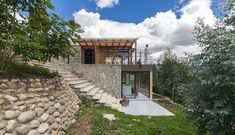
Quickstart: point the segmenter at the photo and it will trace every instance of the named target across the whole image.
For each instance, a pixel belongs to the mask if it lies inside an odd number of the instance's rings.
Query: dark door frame
[[[95,50],[93,49],[84,49],[84,64],[95,64]],[[91,62],[89,63],[87,63],[86,58],[86,54],[87,52],[85,51],[90,51],[90,52],[92,55]]]

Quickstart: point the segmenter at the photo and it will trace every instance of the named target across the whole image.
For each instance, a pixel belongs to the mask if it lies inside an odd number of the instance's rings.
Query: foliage
[[[155,73],[154,73],[156,84],[158,91],[157,93],[161,94],[161,95],[169,97],[174,101],[180,103],[182,103],[183,102],[185,98],[184,96],[184,92],[181,90],[184,85],[189,83],[192,79],[188,68],[184,61],[178,58],[168,49],[164,54],[158,61],[158,63],[156,66]]]
[[[13,59],[17,56],[21,56],[21,58],[25,61],[33,60],[44,61],[44,62],[50,60],[51,58],[66,57],[73,54],[73,48],[72,44],[81,36],[77,35],[81,32],[80,26],[73,21],[65,21],[61,18],[56,15],[53,11],[54,8],[50,0],[27,0],[29,1],[21,0],[0,0],[0,28],[1,26],[0,35],[0,44],[1,64],[2,68],[6,67],[5,62]]]
[[[106,107],[98,107],[80,106],[80,109],[78,113],[78,118],[83,117],[91,118],[91,134],[94,135],[98,135],[96,134],[103,135],[190,135],[194,134],[191,121],[187,121],[182,111],[183,107],[182,106],[173,104],[166,103],[167,105],[168,104],[167,109],[171,110],[175,115],[176,116],[167,116],[169,117],[161,116],[150,117],[144,116],[139,116],[127,115],[121,112],[116,111]],[[114,114],[116,118],[118,118],[119,119],[111,122],[110,122],[105,118],[103,118],[102,114]],[[78,128],[79,128],[80,125],[74,125],[76,126],[67,130],[68,135]],[[163,107],[166,107],[164,102],[160,102]],[[157,132],[156,129],[160,130],[160,132]]]
[[[195,37],[197,44],[203,48],[202,53],[191,57],[190,60],[190,66],[195,77],[194,81],[188,87],[189,91],[188,95],[189,97],[186,104],[187,106],[187,111],[189,118],[194,120],[195,124],[198,129],[199,134],[204,134],[209,131],[215,134],[222,135],[226,135],[235,134],[235,26],[235,17],[234,13],[235,9],[234,4],[234,0],[224,0],[222,6],[223,12],[221,13],[227,12],[222,21],[218,20],[218,22],[212,27],[205,25],[201,19],[199,20],[197,25],[195,28]]]
[[[59,74],[56,72],[50,72],[49,69],[41,67],[33,66],[31,66],[25,63],[19,62],[11,62],[6,65],[8,66],[5,71],[0,70],[0,77],[6,78],[7,76],[7,78],[12,77],[42,77],[51,78],[56,76]]]

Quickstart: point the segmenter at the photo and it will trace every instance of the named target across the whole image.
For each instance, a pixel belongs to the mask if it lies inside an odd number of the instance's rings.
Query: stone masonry
[[[44,135],[48,134],[57,135],[61,135],[65,134],[65,130],[68,126],[76,121],[74,114],[78,111],[79,107],[80,99],[76,95],[70,88],[67,83],[63,78],[56,77],[51,79],[6,79],[0,79],[0,135],[38,135],[42,134]]]
[[[89,64],[81,64],[79,65],[78,66],[76,72],[80,74],[82,74],[83,78],[90,81],[106,92],[117,98],[121,98],[121,65],[105,65],[99,64],[101,65]]]

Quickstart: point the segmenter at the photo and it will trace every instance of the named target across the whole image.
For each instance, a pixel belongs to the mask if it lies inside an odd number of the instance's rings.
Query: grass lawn
[[[31,66],[25,63],[21,62],[8,62],[5,70],[1,70],[0,68],[0,78],[14,78],[18,77],[23,78],[30,78],[34,77],[45,78],[52,78],[59,75],[58,74],[57,72],[50,72],[50,70],[46,68],[35,66]]]
[[[126,114],[111,109],[106,107],[88,107],[82,106],[77,114],[78,118],[77,122],[68,129],[67,132],[68,135],[85,135],[89,134],[96,135],[189,135],[193,134],[192,123],[186,120],[182,111],[182,106],[170,103],[164,102],[166,101],[161,102],[157,102],[175,114],[175,116],[150,117],[138,116],[124,115]],[[118,120],[111,122],[101,116],[105,113],[114,114],[118,119]],[[79,131],[86,129],[85,133]]]

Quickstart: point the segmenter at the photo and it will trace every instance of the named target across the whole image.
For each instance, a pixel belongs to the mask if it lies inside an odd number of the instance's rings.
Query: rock
[[[25,103],[25,101],[18,101],[14,104],[19,106],[21,105],[24,105]]]
[[[19,109],[21,111],[25,111],[26,110],[26,106],[24,105],[22,106],[20,106]]]
[[[60,99],[59,102],[61,105],[65,105],[66,101],[65,99]]]
[[[26,89],[27,87],[27,85],[25,83],[21,82],[19,82],[18,85],[18,89]]]
[[[53,123],[51,126],[51,128],[55,130],[56,129],[58,128],[59,124],[57,123]]]
[[[35,108],[35,113],[36,111],[37,116],[41,116],[44,110],[43,108]]]
[[[17,118],[20,123],[25,123],[30,121],[34,118],[35,114],[35,112],[33,111],[26,111],[28,112],[24,112],[19,115],[18,118]]]
[[[70,122],[75,123],[77,121],[74,119]]]
[[[55,122],[60,123],[61,119],[59,118],[55,118]]]
[[[6,126],[7,122],[5,121],[0,121],[0,129],[2,129]]]
[[[0,105],[3,105],[5,102],[3,99],[0,99]]]
[[[3,82],[0,86],[0,89],[8,89],[8,86],[4,83]]]
[[[7,132],[11,132],[16,128],[17,124],[18,123],[14,120],[9,120],[5,128],[6,133]]]
[[[49,112],[47,113],[51,115],[52,114],[57,110],[53,107],[49,107],[49,108],[47,112]]]
[[[45,105],[44,103],[44,110],[46,110],[52,105],[50,103],[46,103]]]
[[[65,107],[61,107],[57,110],[61,113],[63,113],[65,111]]]
[[[49,127],[46,133],[43,134],[49,134],[50,135],[52,133],[52,129],[53,128]]]
[[[5,134],[5,130],[0,130],[0,135],[4,135]],[[55,133],[55,135],[56,135],[56,134]]]
[[[57,132],[54,130],[53,129],[51,135],[57,135]]]
[[[29,105],[30,110],[33,110],[34,109],[36,105],[34,104],[30,104],[32,105]]]
[[[103,117],[109,120],[110,121],[116,120],[117,118],[113,115],[115,114],[103,114]]]
[[[29,131],[30,132],[26,135],[40,135],[40,133],[36,130],[33,130]]]
[[[49,115],[47,113],[43,113],[40,118],[40,121],[44,122],[48,119]]]
[[[49,98],[47,98],[51,101],[54,101],[55,99],[55,97],[53,96],[49,96]]]
[[[50,115],[47,121],[47,123],[51,124],[54,123],[54,117],[51,115]]]
[[[5,111],[5,115],[4,118],[8,120],[11,119],[16,118],[17,117],[19,113],[15,111]]]
[[[8,104],[4,106],[3,107],[4,110],[8,110],[12,109],[12,105],[10,104]]]
[[[9,88],[14,89],[16,90],[17,88],[16,82],[12,81],[10,82],[8,82],[8,84]]]
[[[61,103],[56,103],[55,105],[54,103],[54,108],[58,109],[58,107],[59,109],[61,105],[59,104]]]
[[[59,112],[55,112],[53,115],[55,117],[57,117],[61,114]]]
[[[28,99],[27,98],[27,94],[19,94],[17,95],[20,100]]]
[[[44,133],[49,127],[48,123],[44,123],[40,124],[40,125],[37,130],[39,133]]]
[[[8,95],[3,96],[8,100],[12,102],[19,100],[15,97]]]
[[[27,125],[22,125],[18,127],[17,126],[16,131],[17,135],[26,135],[29,131],[31,128]]]
[[[31,128],[37,128],[40,124],[41,123],[37,120],[32,120],[29,124]]]

